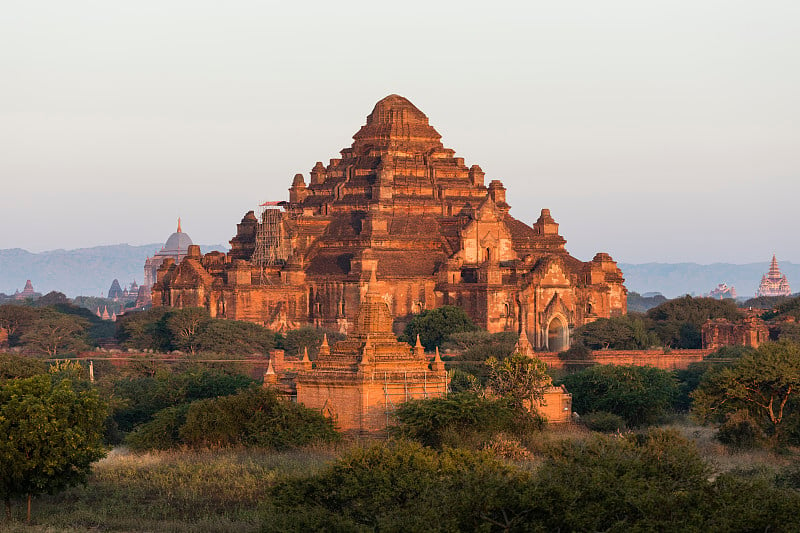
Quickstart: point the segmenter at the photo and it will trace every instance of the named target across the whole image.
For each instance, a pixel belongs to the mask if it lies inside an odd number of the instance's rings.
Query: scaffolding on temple
[[[253,263],[258,269],[258,283],[264,284],[270,283],[268,272],[269,267],[285,263],[289,255],[288,244],[284,236],[282,224],[282,208],[287,202],[266,202],[259,205],[258,212],[259,223],[257,228],[255,248],[253,256]]]

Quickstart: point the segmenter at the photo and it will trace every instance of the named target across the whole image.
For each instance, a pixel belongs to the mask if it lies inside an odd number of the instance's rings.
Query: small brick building
[[[399,404],[411,399],[440,397],[446,394],[448,383],[447,373],[438,354],[430,363],[419,341],[414,348],[396,339],[392,329],[393,320],[387,304],[379,292],[373,278],[356,315],[353,333],[345,340],[336,343],[332,348],[323,343],[313,369],[309,367],[298,372],[295,378],[297,401],[308,407],[318,409],[334,420],[339,430],[354,433],[369,433],[385,430],[392,412]]]

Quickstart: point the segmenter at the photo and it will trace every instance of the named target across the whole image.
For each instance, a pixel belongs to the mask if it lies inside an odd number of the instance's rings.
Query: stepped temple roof
[[[206,307],[211,315],[255,322],[280,331],[307,325],[330,328],[350,335],[348,353],[363,352],[368,336],[370,346],[396,342],[394,336],[416,314],[445,305],[461,306],[476,324],[490,331],[524,331],[534,350],[568,348],[571,330],[593,320],[626,313],[626,293],[622,273],[608,253],[598,253],[588,262],[569,255],[555,217],[544,207],[536,220],[524,221],[512,216],[506,188],[499,179],[488,179],[479,164],[469,165],[446,145],[425,114],[407,99],[393,93],[377,102],[350,144],[326,164],[317,160],[308,173],[288,175],[289,201],[252,202],[257,210],[247,212],[239,221],[229,254],[190,254],[163,262],[153,274],[153,305]],[[377,347],[364,353],[383,353]]]

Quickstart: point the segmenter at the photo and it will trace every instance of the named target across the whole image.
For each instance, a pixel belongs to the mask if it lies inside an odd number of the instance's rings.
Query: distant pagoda
[[[791,290],[787,279],[785,275],[781,274],[775,255],[773,256],[768,274],[763,275],[758,289],[756,293],[756,297],[767,296],[765,297],[782,296],[787,296],[791,295]]]

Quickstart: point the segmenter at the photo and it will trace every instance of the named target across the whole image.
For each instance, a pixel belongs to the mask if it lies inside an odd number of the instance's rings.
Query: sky
[[[800,3],[793,1],[541,1],[268,2],[180,0],[90,1],[4,0],[0,28],[0,247],[35,251],[123,243],[162,243],[175,228],[177,216],[195,243],[227,243],[244,213],[263,201],[287,199],[293,174],[308,174],[315,162],[339,156],[379,99],[394,92],[408,98],[429,117],[446,146],[506,185],[513,216],[532,224],[543,207],[550,208],[573,256],[586,260],[603,250],[621,262],[766,262],[774,252],[782,260],[800,262],[800,214]]]

